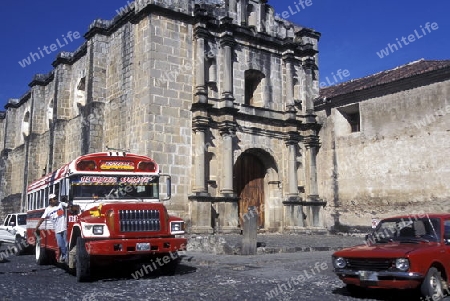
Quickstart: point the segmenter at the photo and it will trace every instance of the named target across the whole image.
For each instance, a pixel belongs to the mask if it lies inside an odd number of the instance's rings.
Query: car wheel
[[[75,265],[76,273],[76,278],[78,282],[85,282],[90,280],[90,256],[87,251],[85,245],[85,240],[80,237],[78,237],[76,247]]]
[[[428,271],[426,276],[421,286],[421,292],[423,296],[428,299],[431,298],[431,300],[442,300],[444,296],[444,291],[445,283],[441,276],[441,272],[436,268],[432,267]]]

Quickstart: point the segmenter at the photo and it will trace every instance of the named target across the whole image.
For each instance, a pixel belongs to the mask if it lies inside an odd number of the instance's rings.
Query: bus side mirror
[[[166,198],[163,198],[162,201],[166,201],[171,199],[171,176],[167,174],[160,174],[160,176],[163,176],[167,178],[166,181],[166,189],[167,193],[166,194]]]

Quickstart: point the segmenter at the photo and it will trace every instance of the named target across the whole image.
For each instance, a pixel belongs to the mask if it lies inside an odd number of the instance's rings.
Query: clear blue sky
[[[365,76],[402,65],[422,58],[429,59],[450,59],[450,0],[432,0],[428,1],[410,0],[393,1],[327,0],[269,0],[269,4],[273,6],[280,15],[297,24],[314,29],[322,34],[319,44],[319,60],[320,80],[324,86]],[[116,11],[130,2],[125,0],[79,0],[75,2],[56,0],[36,1],[27,0],[23,1],[5,1],[2,5],[2,15],[0,19],[0,26],[2,35],[0,51],[0,111],[10,98],[19,98],[29,89],[28,85],[36,73],[49,73],[52,69],[51,64],[59,51],[73,51],[81,45],[89,25],[97,18],[110,19],[116,15]],[[18,63],[28,57],[31,51],[37,53],[40,49],[44,55],[24,68]],[[73,33],[79,32],[82,38],[69,40],[68,31]],[[54,50],[50,49],[50,44],[56,44]],[[341,68],[341,77],[335,76]],[[45,53],[44,46],[48,47]]]

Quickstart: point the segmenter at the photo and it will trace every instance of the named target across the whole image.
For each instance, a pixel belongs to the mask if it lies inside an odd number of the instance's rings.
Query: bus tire
[[[85,245],[85,240],[81,237],[77,237],[76,252],[75,264],[76,272],[76,276],[77,282],[85,282],[90,281],[90,256],[87,251]]]
[[[35,249],[35,253],[36,263],[39,265],[48,265],[50,262],[47,250],[46,251],[45,247],[41,247],[40,240],[41,239],[37,239],[36,242]]]

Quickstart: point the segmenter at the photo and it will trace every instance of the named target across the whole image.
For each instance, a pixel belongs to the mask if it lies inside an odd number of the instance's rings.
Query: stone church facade
[[[377,219],[398,214],[410,213],[418,216],[431,212],[450,212],[450,60],[436,61],[428,61],[422,59],[399,67],[321,90],[320,97],[315,100],[315,106],[321,128],[320,135],[322,144],[317,158],[319,191],[327,203],[324,215],[324,224],[326,228],[341,231],[358,228],[370,228],[372,219]]]
[[[19,99],[11,99],[0,114],[0,213],[23,210],[27,184],[79,155],[111,149],[118,149],[150,156],[160,164],[162,171],[172,175],[172,199],[167,204],[169,210],[185,219],[191,233],[239,233],[249,207],[253,207],[258,213],[260,230],[270,232],[285,232],[324,228],[323,209],[326,203],[319,195],[316,158],[320,147],[319,136],[320,127],[314,111],[314,99],[318,97],[318,71],[317,60],[319,33],[278,18],[267,0],[229,0],[216,4],[207,4],[203,1],[159,0],[140,0],[110,21],[95,20],[85,34],[85,42],[73,53],[63,52],[56,56],[51,73],[36,75],[30,83],[28,92]]]

